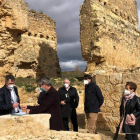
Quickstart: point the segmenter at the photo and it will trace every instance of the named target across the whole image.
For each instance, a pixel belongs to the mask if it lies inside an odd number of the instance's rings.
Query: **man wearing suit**
[[[4,115],[13,113],[17,113],[19,112],[19,108],[20,100],[18,94],[17,87],[15,87],[15,77],[12,75],[7,75],[5,78],[5,84],[0,90],[0,115]]]
[[[64,82],[64,86],[60,88],[59,88],[58,92],[59,92],[60,99],[61,109],[63,121],[65,129],[65,130],[69,131],[68,121],[69,119],[70,118],[73,125],[73,131],[74,131],[78,132],[78,128],[77,117],[76,109],[78,105],[79,101],[79,98],[76,88],[75,88],[71,86],[70,85],[70,81],[69,79],[65,79]]]
[[[64,126],[63,125],[61,113],[60,106],[59,94],[58,93],[52,86],[51,82],[48,77],[44,77],[40,79],[39,78],[38,84],[40,87],[40,89],[43,93],[44,91],[44,94],[42,98],[42,102],[41,100],[40,105],[36,106],[24,106],[20,108],[25,109],[26,109],[26,112],[30,114],[32,114],[47,113],[51,114],[50,123],[50,129],[53,130],[64,130]]]

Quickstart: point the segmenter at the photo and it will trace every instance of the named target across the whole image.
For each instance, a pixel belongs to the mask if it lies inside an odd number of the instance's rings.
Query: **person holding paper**
[[[27,114],[35,114],[46,113],[51,114],[50,123],[50,129],[53,130],[58,130],[56,131],[64,130],[64,127],[62,119],[60,105],[60,101],[58,92],[52,85],[50,79],[46,77],[43,77],[38,80],[38,84],[40,88],[41,91],[44,92],[44,95],[40,104],[41,105],[35,106],[23,106],[20,108],[25,109],[26,109]]]
[[[15,85],[15,77],[12,75],[7,75],[5,78],[5,85],[1,88],[0,89],[0,116],[3,115],[11,114],[14,113],[18,113],[20,110],[19,103],[20,105],[20,99],[18,93],[17,87]]]

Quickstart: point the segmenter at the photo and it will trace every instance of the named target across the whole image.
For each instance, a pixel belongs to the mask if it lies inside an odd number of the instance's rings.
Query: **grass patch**
[[[25,89],[26,92],[34,92],[37,86],[36,79],[26,78],[19,77],[17,78],[16,79],[15,83],[17,86],[18,87]],[[54,87],[55,88],[57,89],[63,86],[63,82],[65,78],[68,78],[71,82],[71,86],[78,85],[84,84],[83,83],[83,77],[64,77],[60,78],[50,78],[51,82]]]
[[[36,89],[37,85],[36,83],[36,79],[25,78],[19,77],[17,78],[16,79],[15,83],[18,87],[22,87],[28,92],[32,92]]]

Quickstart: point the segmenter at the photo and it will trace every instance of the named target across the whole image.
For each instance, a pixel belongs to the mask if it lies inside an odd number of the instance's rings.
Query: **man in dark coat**
[[[78,132],[78,128],[77,117],[76,109],[78,105],[79,101],[79,98],[76,88],[75,88],[71,86],[70,85],[70,81],[69,79],[65,79],[64,82],[64,86],[60,88],[59,88],[58,92],[59,92],[61,108],[62,116],[65,129],[65,130],[69,131],[68,122],[69,118],[69,116],[71,120],[73,125],[73,131],[74,131]]]
[[[20,108],[19,109],[20,99],[18,95],[18,92],[17,87],[14,86],[15,82],[15,77],[12,75],[7,75],[5,78],[5,84],[0,90],[0,115],[5,115],[13,113],[15,113],[19,112]]]
[[[59,95],[57,91],[52,87],[51,82],[48,78],[44,77],[42,78],[38,81],[40,88],[43,91],[41,92],[45,92],[45,93],[42,99],[43,99],[41,104],[38,106],[23,106],[22,109],[27,109],[26,112],[30,114],[32,114],[47,113],[51,114],[50,123],[50,129],[53,130],[64,130],[64,129],[61,113],[60,104]]]
[[[86,74],[84,77],[85,91],[85,96],[84,109],[86,114],[87,120],[87,126],[88,132],[92,133],[96,133],[96,123],[98,115],[98,112],[100,112],[100,107],[102,106],[104,99],[101,91],[99,87],[92,81],[92,77],[90,75]]]

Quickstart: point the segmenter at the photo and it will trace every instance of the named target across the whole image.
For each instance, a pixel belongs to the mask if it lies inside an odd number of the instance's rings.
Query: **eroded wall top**
[[[38,74],[45,74],[51,76],[58,77],[56,76],[60,75],[61,71],[59,64],[59,60],[57,56],[57,39],[56,30],[55,32],[56,26],[55,21],[48,16],[47,15],[35,12],[32,12],[28,10],[28,5],[23,1],[25,0],[3,0],[1,1],[0,2],[0,75],[1,79],[7,74],[13,74],[18,77],[18,76],[23,77],[37,77]]]
[[[84,4],[81,6],[80,23],[80,35],[83,59],[87,61],[87,72],[96,73],[104,73],[120,71],[124,69],[130,69],[135,68],[140,66],[139,62],[140,60],[140,45],[139,47],[140,41],[140,34],[138,28],[138,21],[137,8],[136,1],[134,0],[98,0],[85,0]]]

